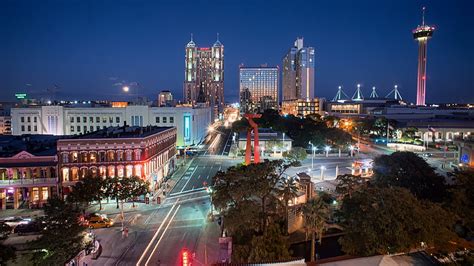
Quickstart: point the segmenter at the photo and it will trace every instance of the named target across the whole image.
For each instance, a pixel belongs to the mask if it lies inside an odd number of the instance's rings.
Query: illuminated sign
[[[27,94],[25,93],[15,93],[15,97],[18,99],[25,99],[27,98]]]
[[[191,141],[190,131],[191,125],[191,116],[189,115],[185,115],[184,118],[184,137],[185,143]]]

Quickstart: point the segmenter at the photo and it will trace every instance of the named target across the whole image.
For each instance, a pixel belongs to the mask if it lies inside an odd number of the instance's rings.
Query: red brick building
[[[112,127],[82,135],[78,135],[67,139],[59,139],[57,145],[58,167],[61,185],[63,189],[63,194],[67,194],[71,186],[85,176],[117,177],[121,178],[125,177],[138,176],[150,182],[152,190],[156,188],[163,182],[164,178],[174,170],[176,157],[176,128],[172,127]]]

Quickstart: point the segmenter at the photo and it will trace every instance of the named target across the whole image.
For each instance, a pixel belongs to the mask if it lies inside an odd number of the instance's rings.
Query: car
[[[37,234],[41,232],[43,228],[42,227],[40,223],[36,222],[30,222],[28,223],[22,223],[17,225],[14,229],[14,233],[17,233],[18,235]]]
[[[92,219],[88,221],[88,227],[92,229],[103,228],[108,228],[112,226],[113,226],[114,223],[112,219],[107,218],[104,218],[100,219]]]
[[[431,153],[423,153],[422,156],[425,157],[431,157],[434,155]]]
[[[13,217],[8,217],[1,220],[1,222],[2,222],[13,228],[20,224],[21,223],[25,223],[25,219],[21,217],[17,216],[11,216]]]

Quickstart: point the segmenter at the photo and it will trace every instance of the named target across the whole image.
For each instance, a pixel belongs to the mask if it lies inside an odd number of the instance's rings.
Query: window
[[[87,126],[83,126],[83,129],[84,133],[87,132]]]
[[[90,132],[93,132],[94,131],[94,127],[92,126],[90,126]]]
[[[116,117],[116,123],[120,123],[120,117]]]
[[[34,117],[34,121],[36,124],[37,121],[37,117]]]
[[[160,123],[160,117],[156,117],[156,123]]]
[[[137,161],[141,159],[140,156],[141,158],[141,150],[136,150],[135,153],[135,160],[137,160]]]
[[[68,153],[62,153],[62,162],[64,163],[68,163],[69,159]]]
[[[37,125],[34,125],[34,131],[37,131]]]
[[[174,117],[169,117],[169,119],[170,123],[174,123]]]
[[[96,129],[97,131],[100,130],[100,126],[96,126]]]
[[[96,117],[96,123],[100,123],[100,117]]]
[[[31,121],[31,119],[28,115],[27,120],[27,122],[30,123]]]
[[[73,132],[74,132],[74,126],[70,126],[70,131]]]
[[[102,123],[106,123],[107,121],[107,117],[102,117]]]
[[[92,123],[93,123],[94,120],[92,116],[90,117],[89,118],[89,122]]]
[[[71,116],[70,118],[70,122],[73,123],[74,121],[74,117]]]
[[[25,131],[25,126],[23,124],[21,127],[21,131]]]
[[[72,155],[72,162],[78,162],[78,153],[77,152],[73,152]]]
[[[32,193],[33,191],[33,201],[38,201],[39,199],[39,189],[36,187],[34,187]]]
[[[127,161],[131,161],[132,159],[132,151],[127,150],[126,153],[126,159]]]
[[[113,117],[109,117],[109,123],[113,123]]]
[[[86,123],[87,121],[87,117],[84,116],[83,119],[83,123]]]
[[[23,124],[25,121],[24,117],[21,117],[20,119]]]
[[[80,121],[80,117],[76,117],[76,122],[79,123]]]
[[[31,125],[28,125],[27,127],[28,131],[31,131]]]
[[[41,188],[42,198],[43,200],[47,200],[49,196],[49,191],[48,187],[43,187]]]
[[[167,117],[163,117],[163,123],[167,123]]]
[[[79,126],[77,126],[77,132],[80,132],[81,131],[81,127]]]

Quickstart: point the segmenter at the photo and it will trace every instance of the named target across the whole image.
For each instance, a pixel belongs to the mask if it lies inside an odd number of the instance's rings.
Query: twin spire
[[[191,33],[190,38],[191,36],[189,43],[188,41],[187,47],[195,47],[196,45],[193,40],[193,33]],[[219,40],[219,33],[217,33],[216,41],[213,45],[213,47],[223,46],[221,42]]]

